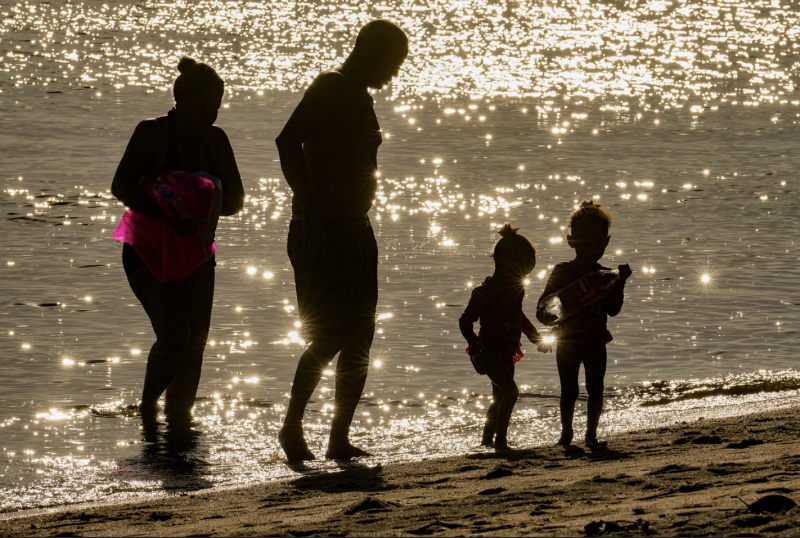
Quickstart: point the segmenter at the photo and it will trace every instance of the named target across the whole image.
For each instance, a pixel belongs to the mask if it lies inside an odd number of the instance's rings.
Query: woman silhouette
[[[185,57],[178,64],[179,75],[172,88],[176,106],[165,116],[140,122],[134,132],[115,174],[112,185],[112,194],[134,212],[167,224],[181,236],[189,237],[199,232],[196,221],[172,217],[142,190],[141,185],[167,171],[203,172],[215,179],[215,201],[218,208],[221,194],[221,216],[233,215],[243,208],[244,190],[231,146],[223,130],[214,125],[224,92],[224,82],[210,66]],[[149,316],[156,338],[148,357],[140,411],[145,426],[156,423],[158,398],[166,391],[165,414],[171,427],[191,424],[191,414],[201,373],[202,359],[210,324],[216,265],[214,256],[185,279],[160,282],[151,272],[133,246],[126,242],[123,246],[123,266],[131,288]],[[200,235],[213,237],[214,222],[210,219]]]

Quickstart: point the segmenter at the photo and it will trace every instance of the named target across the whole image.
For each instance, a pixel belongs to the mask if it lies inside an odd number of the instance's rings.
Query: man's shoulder
[[[334,69],[322,72],[311,82],[308,89],[314,91],[340,91],[345,89],[346,83],[345,77],[338,71]]]

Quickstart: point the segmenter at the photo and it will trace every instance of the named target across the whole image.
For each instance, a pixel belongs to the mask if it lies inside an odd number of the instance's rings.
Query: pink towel
[[[118,241],[129,243],[143,260],[150,271],[161,283],[183,280],[208,261],[216,251],[215,241],[205,245],[198,232],[183,238],[166,223],[130,210],[123,215],[112,237]],[[201,228],[207,222],[215,195],[213,182],[200,176],[182,171],[169,171],[161,175],[155,180],[145,182],[141,187],[149,197],[155,201],[172,217],[195,221]]]

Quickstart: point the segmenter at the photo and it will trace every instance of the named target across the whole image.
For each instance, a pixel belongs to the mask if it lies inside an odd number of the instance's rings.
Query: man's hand
[[[193,220],[186,220],[175,218],[170,218],[167,222],[173,230],[183,237],[187,237],[192,235],[197,232],[197,223]]]
[[[542,353],[547,353],[552,352],[552,345],[543,343],[544,342],[541,342],[537,344],[537,350]]]
[[[632,271],[628,263],[623,265],[619,265],[618,268],[620,275],[620,276],[623,281],[630,277],[632,273]]]
[[[303,214],[303,247],[310,252],[315,253],[324,252],[327,248],[327,234],[323,220],[316,215],[315,212],[306,210]]]

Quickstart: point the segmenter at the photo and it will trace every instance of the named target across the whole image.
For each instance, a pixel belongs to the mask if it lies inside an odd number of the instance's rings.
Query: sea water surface
[[[341,467],[321,460],[301,469],[285,465],[275,439],[303,343],[298,334],[293,276],[286,252],[291,192],[282,176],[273,141],[314,75],[343,61],[361,24],[377,16],[393,20],[409,32],[412,50],[399,79],[373,97],[385,137],[379,153],[380,188],[371,217],[380,248],[378,324],[367,387],[353,426],[353,440],[376,454],[365,465],[475,452],[491,387],[469,364],[457,322],[473,287],[492,272],[490,253],[498,225],[509,219],[539,246],[539,255],[524,305],[531,319],[551,266],[572,257],[565,238],[568,216],[580,199],[594,197],[615,216],[604,264],[632,264],[623,313],[612,319],[603,434],[691,419],[730,416],[798,404],[800,389],[796,350],[798,305],[798,125],[797,60],[800,2],[787,0],[465,1],[298,2],[190,1],[0,1],[0,448],[0,512],[244,485]],[[115,168],[138,120],[167,113],[177,60],[184,53],[213,64],[229,85],[218,122],[232,141],[248,195],[244,212],[219,223],[215,305],[198,402],[196,435],[143,437],[136,413],[147,353],[154,338],[147,318],[127,285],[113,231],[125,209],[108,193]],[[525,357],[516,370],[521,392],[510,434],[522,448],[553,443],[558,433],[558,381],[554,359],[524,342]],[[306,414],[310,446],[323,454],[333,402],[333,365],[319,386]]]

